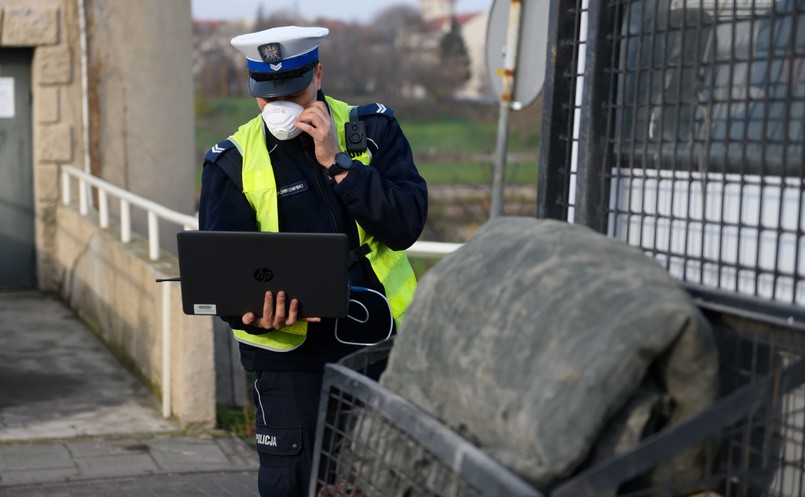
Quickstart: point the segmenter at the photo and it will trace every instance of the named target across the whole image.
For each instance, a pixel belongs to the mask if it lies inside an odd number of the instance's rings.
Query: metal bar
[[[805,333],[805,311],[802,307],[767,301],[753,296],[748,296],[702,286],[685,281],[683,285],[699,307],[716,311],[770,324],[784,328],[794,328]]]
[[[610,131],[611,113],[609,106],[605,105],[614,93],[614,78],[610,66],[613,51],[610,33],[618,31],[611,4],[605,1],[590,1],[587,13],[587,38],[578,148],[578,160],[575,211],[575,222],[589,227],[601,233],[607,233],[608,182],[605,180],[607,171],[610,166],[610,149],[608,139]]]
[[[441,257],[449,254],[455,251],[463,245],[459,243],[434,242],[422,241],[416,241],[407,251],[408,255],[416,257]]]
[[[574,36],[580,10],[577,6],[576,0],[550,0],[545,79],[543,89],[543,113],[537,189],[537,218],[567,219],[568,198],[563,194],[569,181],[570,153],[569,142],[572,138],[570,134],[572,118],[572,106],[574,91],[574,78],[570,77],[576,72],[577,41]]]
[[[494,218],[504,214],[503,204],[505,172],[511,109],[509,102],[500,102],[499,109],[499,113],[495,160],[493,168],[493,179],[491,192],[490,213],[489,217]]]

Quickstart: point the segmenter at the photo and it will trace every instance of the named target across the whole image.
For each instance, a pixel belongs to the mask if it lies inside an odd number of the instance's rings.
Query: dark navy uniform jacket
[[[364,121],[372,159],[369,167],[356,163],[338,185],[316,161],[312,137],[304,133],[289,141],[276,140],[266,129],[265,134],[275,176],[278,194],[279,230],[285,232],[340,232],[347,233],[351,249],[359,248],[356,221],[369,233],[394,250],[404,250],[415,242],[423,230],[427,215],[427,186],[414,165],[411,149],[390,109],[380,105],[359,106],[359,118]],[[203,170],[199,212],[200,229],[224,231],[256,231],[256,216],[243,193],[240,175],[243,157],[230,141],[224,139],[206,154]],[[322,370],[324,362],[333,362],[356,349],[335,340],[333,319],[323,319],[321,323],[309,323],[307,338],[302,346],[292,352],[276,353],[240,343],[242,364],[248,370]],[[361,258],[350,267],[350,284],[384,291],[366,258]],[[388,309],[377,298],[363,303],[370,308],[371,323],[388,327]],[[240,316],[223,317],[232,327],[254,333],[266,333],[264,329],[243,325]],[[338,321],[339,330],[351,325],[346,318]],[[318,100],[324,100],[323,92],[319,92]]]

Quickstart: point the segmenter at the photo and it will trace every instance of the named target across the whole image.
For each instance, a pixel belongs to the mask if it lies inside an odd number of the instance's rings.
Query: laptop
[[[203,231],[184,231],[177,233],[178,254],[183,310],[185,314],[197,315],[239,316],[249,312],[262,314],[265,291],[271,290],[275,296],[279,290],[285,291],[287,305],[295,297],[299,302],[298,316],[330,318],[347,316],[349,302],[348,259],[347,235],[340,233],[282,233]]]

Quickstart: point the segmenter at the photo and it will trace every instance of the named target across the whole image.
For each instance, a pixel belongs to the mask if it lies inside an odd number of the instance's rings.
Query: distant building
[[[454,8],[455,0],[420,0],[420,9],[422,18],[427,22],[442,18],[450,18],[454,13]]]

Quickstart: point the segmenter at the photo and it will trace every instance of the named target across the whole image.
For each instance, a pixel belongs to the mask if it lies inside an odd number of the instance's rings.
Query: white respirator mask
[[[279,140],[289,140],[294,138],[300,134],[301,130],[295,127],[293,124],[305,108],[291,101],[278,100],[267,103],[262,110],[262,118],[271,134]]]

